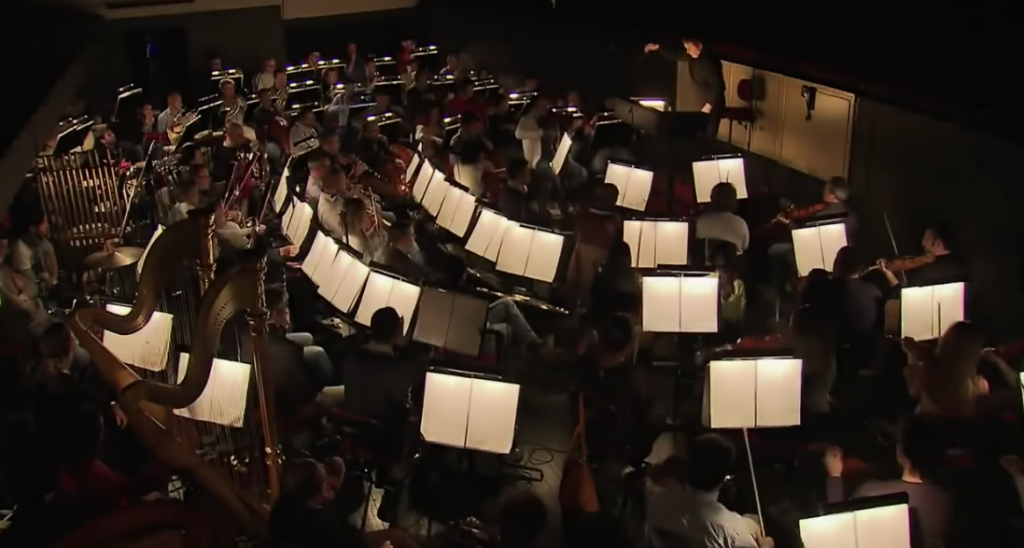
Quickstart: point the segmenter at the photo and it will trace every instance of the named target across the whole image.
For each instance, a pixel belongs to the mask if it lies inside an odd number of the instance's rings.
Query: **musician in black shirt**
[[[689,56],[688,63],[689,75],[703,102],[701,111],[709,115],[705,138],[712,140],[716,138],[725,105],[725,82],[721,60],[705,48],[701,40],[694,38],[683,38],[681,41],[685,54]],[[671,61],[677,62],[680,57],[679,53],[668,48],[662,48],[657,44],[646,44],[644,53],[658,52]]]
[[[357,155],[369,168],[380,171],[384,162],[393,158],[393,154],[389,147],[388,139],[380,133],[379,125],[373,121],[367,121],[363,126],[357,149]]]
[[[461,164],[472,165],[481,164],[484,160],[484,154],[494,147],[486,138],[482,121],[475,113],[467,112],[462,114],[460,131],[451,139],[451,152]]]
[[[936,222],[925,231],[921,244],[925,254],[934,257],[933,261],[919,268],[907,272],[908,283],[915,286],[934,285],[966,281],[966,268],[951,248],[953,244],[954,234],[951,228],[945,222]]]

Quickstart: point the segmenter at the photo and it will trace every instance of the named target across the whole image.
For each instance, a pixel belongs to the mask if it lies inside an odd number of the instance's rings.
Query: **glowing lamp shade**
[[[103,343],[120,361],[148,371],[164,371],[166,367],[171,344],[171,336],[173,325],[173,315],[162,312],[155,311],[147,324],[140,331],[127,335],[121,335],[105,330],[103,334]],[[114,304],[107,304],[106,309],[109,313],[125,316],[131,311],[130,307]]]
[[[157,239],[163,232],[166,229],[161,225],[157,225],[156,229],[150,239],[143,251],[137,264],[136,270],[138,275],[141,275],[144,264],[149,252],[149,251]]]
[[[417,174],[412,190],[413,197],[416,202],[422,204],[423,200],[434,174],[435,170],[433,166],[428,162],[424,162],[423,166]]]
[[[290,166],[291,158],[289,158],[277,184],[273,200],[273,205],[274,211],[280,213],[285,205],[288,195],[288,180],[290,176]]]
[[[427,372],[420,431],[425,441],[430,443],[497,454],[507,454],[512,450],[520,388],[518,384],[484,379],[475,379],[434,372]]]
[[[525,159],[530,163],[531,168],[535,168],[541,157],[542,153],[542,144],[540,139],[534,138],[527,138],[521,140]]]
[[[557,175],[559,174],[567,159],[572,145],[572,138],[567,134],[563,134],[556,150],[551,164],[553,172]]]
[[[950,326],[965,319],[965,284],[960,282],[945,284],[901,289],[900,307],[901,317],[901,336],[921,340],[938,339]]]
[[[376,311],[386,307],[393,307],[403,320],[403,334],[408,333],[420,296],[421,288],[413,284],[400,280],[379,272],[371,272],[366,282],[355,317],[356,322],[364,326],[370,326],[371,318]]]
[[[642,279],[643,300],[642,305],[642,326],[644,332],[667,333],[716,333],[718,329],[718,315],[719,293],[717,276],[704,275],[702,276],[647,276]]]
[[[486,209],[481,209],[480,214],[466,244],[466,250],[493,262],[497,260],[505,232],[509,226],[513,226],[516,224],[499,213]]]
[[[186,408],[174,410],[174,414],[194,420],[208,422],[228,427],[239,428],[243,426],[250,378],[252,369],[251,365],[244,363],[218,359],[214,359],[207,385],[198,399]],[[179,359],[177,381],[180,385],[187,372],[189,357],[188,353],[181,353]]]
[[[330,273],[327,277],[327,282],[321,285],[318,292],[330,301],[337,310],[345,314],[352,313],[356,302],[371,272],[370,268],[358,258],[346,251],[340,250],[331,265]]]
[[[648,202],[654,173],[650,171],[614,163],[609,163],[606,171],[605,182],[616,186],[619,191],[617,205],[621,207],[638,211],[644,211]]]
[[[629,245],[632,252],[632,266],[636,268],[655,268],[659,266],[676,266],[688,264],[689,223],[682,221],[648,221],[628,220],[624,222],[623,239]]]
[[[449,185],[445,196],[436,219],[437,225],[449,231],[460,238],[465,236],[476,209],[476,200],[473,194],[469,193],[454,185]]]
[[[813,269],[823,269],[829,272],[833,271],[833,264],[838,251],[846,246],[848,241],[845,222],[827,224],[794,229],[792,231],[793,245],[797,268],[800,276],[807,276]]]
[[[465,164],[461,162],[456,162],[454,169],[454,177],[457,182],[467,188],[473,196],[480,196],[484,190],[482,179],[483,172],[482,165],[478,164]]]
[[[732,184],[736,189],[738,199],[744,199],[748,197],[747,187],[745,177],[744,161],[742,157],[731,157],[698,161],[692,163],[695,186],[695,192],[698,203],[710,203],[712,190],[718,183],[725,182]]]
[[[309,230],[314,213],[310,205],[304,202],[298,202],[293,206],[294,212],[286,229],[286,234],[291,242],[296,245],[300,245],[304,241]]]
[[[563,235],[521,225],[514,225],[505,229],[496,262],[496,270],[548,283],[552,282],[556,275],[564,243]]]
[[[712,428],[752,428],[796,426],[800,424],[802,360],[793,358],[716,359],[709,363],[705,406],[707,411],[708,425]]]
[[[427,288],[423,290],[419,306],[416,325],[413,335],[413,340],[440,348],[444,348],[465,355],[478,356],[481,342],[481,332],[485,326],[488,309],[488,304],[486,300],[433,288]]]
[[[909,510],[908,504],[895,504],[891,505],[801,519],[799,523],[799,531],[805,548],[911,548]]]
[[[414,152],[411,159],[406,168],[406,172],[404,178],[405,184],[413,184],[415,181],[415,177],[418,169],[423,161],[422,155]]]
[[[451,186],[445,179],[444,173],[436,169],[432,175],[430,183],[423,197],[422,204],[424,208],[432,217],[437,218],[444,200],[447,195],[447,191]]]

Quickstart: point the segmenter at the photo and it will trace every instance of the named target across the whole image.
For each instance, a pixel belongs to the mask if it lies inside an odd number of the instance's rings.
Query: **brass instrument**
[[[199,116],[197,112],[184,109],[173,118],[173,120],[167,130],[167,136],[169,141],[172,146],[176,146],[182,135],[187,127],[198,120]]]
[[[265,253],[255,253],[226,274],[211,282],[207,275],[202,276],[205,293],[200,301],[196,321],[197,335],[194,339],[186,369],[177,384],[142,379],[135,371],[115,357],[94,334],[94,330],[103,330],[122,335],[136,333],[147,324],[159,304],[161,291],[183,260],[197,261],[212,274],[212,246],[186,245],[201,238],[212,239],[212,216],[207,215],[175,224],[165,230],[151,246],[141,274],[138,291],[131,309],[126,315],[114,314],[99,308],[82,309],[75,313],[69,324],[83,348],[87,349],[103,378],[118,392],[118,403],[128,417],[128,426],[162,461],[208,491],[236,519],[243,530],[252,535],[266,536],[267,508],[273,502],[278,490],[278,455],[274,427],[274,404],[264,369],[267,363],[267,312],[264,300]],[[204,393],[210,380],[221,332],[227,323],[240,312],[244,312],[254,341],[253,370],[256,382],[255,391],[261,440],[251,450],[262,455],[265,482],[246,492],[243,486],[233,484],[217,466],[197,453],[197,446],[207,440],[187,440],[181,424],[188,419],[178,418],[172,411],[190,406]],[[219,463],[237,467],[238,458]]]

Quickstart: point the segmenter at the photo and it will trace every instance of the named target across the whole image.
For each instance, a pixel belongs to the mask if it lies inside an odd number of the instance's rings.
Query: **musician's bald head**
[[[824,200],[827,202],[846,202],[849,198],[850,191],[848,182],[843,177],[832,177],[826,183],[824,190]]]

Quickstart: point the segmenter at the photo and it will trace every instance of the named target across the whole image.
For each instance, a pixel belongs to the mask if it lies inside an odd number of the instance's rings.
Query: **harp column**
[[[260,416],[264,438],[264,457],[266,466],[269,496],[271,504],[275,501],[279,491],[278,469],[281,461],[274,428],[275,414],[273,395],[266,367],[269,360],[267,353],[267,338],[269,314],[265,300],[265,290],[266,256],[264,255],[255,266],[257,275],[254,281],[254,301],[245,314],[254,342],[253,369],[255,373]]]
[[[199,282],[200,295],[205,294],[207,290],[212,283],[214,278],[215,266],[215,214],[211,212],[210,214],[204,217],[204,223],[202,240],[198,260]]]

